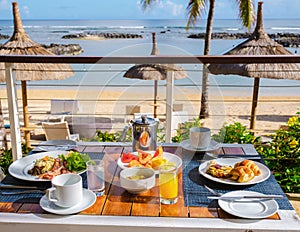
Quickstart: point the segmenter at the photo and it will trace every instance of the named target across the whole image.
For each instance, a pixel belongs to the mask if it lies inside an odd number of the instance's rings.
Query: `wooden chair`
[[[42,126],[44,130],[46,138],[46,140],[79,140],[79,134],[70,134],[70,133],[67,120],[63,122],[55,122],[51,123],[47,122],[42,122]]]

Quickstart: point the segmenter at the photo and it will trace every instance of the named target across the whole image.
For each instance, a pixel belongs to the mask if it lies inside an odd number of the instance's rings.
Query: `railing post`
[[[173,97],[174,79],[174,71],[168,71],[167,73],[166,92],[166,142],[169,143],[171,142],[171,137],[172,133],[171,128],[172,130],[172,117],[173,101]]]
[[[15,76],[13,74],[12,70],[13,64],[11,63],[5,63],[5,68],[6,84],[8,99],[8,105],[9,117],[10,125],[11,141],[12,153],[13,159],[14,161],[22,157],[21,137],[20,130],[19,116],[18,109],[17,99],[16,82]]]

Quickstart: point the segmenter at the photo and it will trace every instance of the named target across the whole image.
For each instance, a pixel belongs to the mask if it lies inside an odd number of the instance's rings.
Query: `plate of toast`
[[[225,184],[234,185],[250,185],[259,183],[264,181],[268,179],[271,173],[268,167],[261,163],[254,161],[241,158],[216,158],[218,159],[209,160],[202,163],[199,167],[199,173],[203,176],[211,180]]]

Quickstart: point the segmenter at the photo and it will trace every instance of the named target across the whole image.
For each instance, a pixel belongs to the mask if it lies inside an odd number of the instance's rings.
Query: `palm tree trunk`
[[[209,115],[208,95],[208,89],[209,81],[208,77],[207,66],[203,64],[202,81],[202,86],[201,103],[201,107],[200,111],[199,116],[200,119],[207,118]],[[210,0],[209,11],[207,20],[206,31],[205,41],[204,48],[204,55],[209,55],[211,38],[212,34],[213,21],[215,6],[215,0]]]

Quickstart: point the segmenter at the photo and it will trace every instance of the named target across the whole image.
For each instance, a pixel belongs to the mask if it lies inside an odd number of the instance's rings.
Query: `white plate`
[[[49,201],[45,194],[40,200],[40,205],[42,209],[51,213],[63,215],[74,214],[84,210],[88,208],[94,204],[96,200],[96,194],[91,191],[87,189],[83,189],[83,199],[81,202],[74,206],[65,208],[66,207],[60,207]]]
[[[182,164],[182,159],[176,155],[172,154],[168,152],[163,152],[163,157],[169,161],[175,163],[175,165],[178,167],[176,168],[180,168]],[[129,168],[128,165],[128,163],[124,163],[120,160],[122,159],[120,157],[117,162],[118,166],[122,169]],[[149,154],[154,155],[155,151],[147,151],[147,153],[151,153]],[[138,156],[138,152],[132,152],[131,154]],[[155,170],[156,175],[158,172],[158,170]]]
[[[189,138],[188,140],[185,140],[180,143],[181,147],[187,150],[192,151],[210,151],[215,150],[219,148],[219,143],[214,140],[211,140],[210,145],[206,148],[197,148],[193,147],[190,143],[190,142]]]
[[[232,215],[244,218],[255,219],[265,218],[271,216],[276,213],[278,209],[278,205],[276,201],[273,199],[243,199],[239,200],[218,200],[219,205],[223,210]],[[260,196],[264,195],[264,194],[251,191],[232,191],[234,192],[229,192],[221,196],[231,197],[234,196],[248,195],[251,196]]]
[[[37,159],[40,159],[46,156],[54,157],[54,158],[58,157],[58,155],[62,154],[66,154],[69,152],[67,151],[51,151],[47,152],[42,152],[26,156],[26,157],[19,159],[15,161],[10,165],[8,170],[11,175],[19,179],[25,180],[28,181],[52,181],[50,180],[44,179],[40,179],[36,176],[35,176],[28,174],[28,169],[29,171],[32,167],[33,169],[34,164]],[[84,172],[85,171],[77,173],[80,174]]]
[[[214,177],[206,173],[206,171],[209,165],[211,160],[204,162],[199,166],[199,173],[205,177],[216,182],[219,182],[224,184],[235,185],[250,185],[259,183],[264,181],[269,178],[270,174],[270,170],[264,165],[258,162],[253,161],[259,167],[262,172],[262,174],[258,176],[255,176],[251,181],[247,182],[243,182],[241,183],[233,180]],[[235,163],[239,162],[245,159],[242,158],[219,158],[214,160],[217,164],[224,165],[229,165],[233,167]]]
[[[32,151],[47,151],[64,150],[70,150],[76,148],[76,142],[71,140],[49,140],[47,141],[42,142]]]

